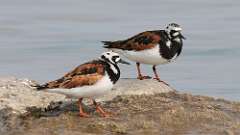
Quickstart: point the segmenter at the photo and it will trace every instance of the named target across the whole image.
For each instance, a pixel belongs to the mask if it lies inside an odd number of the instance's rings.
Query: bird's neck
[[[106,71],[110,78],[110,79],[114,84],[119,80],[120,76],[120,70],[118,66],[116,65],[118,64],[113,64],[109,62],[105,62],[106,64]]]
[[[162,35],[163,36],[160,36],[165,38],[159,42],[159,44],[160,50],[159,50],[162,57],[166,59],[171,60],[173,57],[178,56],[179,56],[182,50],[182,40],[179,36],[178,34],[170,33],[169,33],[165,31]]]

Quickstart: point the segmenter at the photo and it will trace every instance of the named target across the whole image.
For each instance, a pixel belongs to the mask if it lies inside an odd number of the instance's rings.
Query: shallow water
[[[182,25],[184,29],[183,33],[187,39],[184,43],[183,53],[176,62],[168,65],[158,66],[162,79],[168,82],[177,89],[187,92],[225,98],[233,100],[240,100],[239,83],[239,74],[240,65],[239,61],[240,53],[239,41],[240,29],[239,25],[240,19],[239,11],[240,1],[232,0],[210,1],[206,0],[196,1],[187,0],[181,1],[174,0],[164,1],[150,0],[146,1],[140,0],[124,0],[120,1],[102,0],[101,1],[95,0],[90,1],[84,0],[53,0],[49,1],[17,0],[0,1],[0,76],[7,76],[27,77],[38,81],[43,82],[57,78],[74,67],[90,59],[96,58],[103,51],[102,47],[101,40],[111,40],[124,39],[144,30],[160,29],[170,22],[176,22]],[[122,77],[135,77],[135,67],[133,62],[131,66],[122,66]],[[144,72],[152,74],[150,66],[143,66]]]

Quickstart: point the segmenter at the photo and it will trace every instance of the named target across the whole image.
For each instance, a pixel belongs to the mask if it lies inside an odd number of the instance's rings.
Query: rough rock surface
[[[152,79],[141,81],[143,80],[129,79],[122,79],[114,86],[113,90],[98,100],[104,101],[111,100],[117,96],[120,95],[151,95],[161,93],[166,93],[171,91],[175,91],[174,89],[164,84],[154,80],[150,80]]]
[[[27,107],[31,107],[34,106],[43,108],[48,106],[51,101],[57,102],[65,99],[65,96],[57,94],[53,94],[45,92],[40,92],[35,90],[30,86],[35,84],[34,82],[27,79],[17,79],[13,77],[8,77],[10,78],[0,78],[0,110],[4,109],[9,108],[11,109],[13,113],[20,114],[25,113]]]
[[[77,102],[67,99],[61,95],[35,91],[31,86],[35,83],[26,79],[6,78],[0,79],[0,135],[16,135],[20,134],[29,135],[55,134],[68,135],[98,135],[127,134],[150,135],[156,134],[165,135],[204,135],[236,135],[240,134],[240,103],[227,101],[222,99],[216,99],[204,96],[194,96],[190,94],[182,94],[163,84],[152,80],[146,80],[142,81],[131,79],[122,79],[111,92],[100,99],[102,105],[106,110],[115,113],[111,118],[101,118],[92,105],[85,106],[84,110],[91,115],[91,118],[79,118],[78,111]],[[60,101],[67,101],[65,102],[58,102]]]
[[[0,128],[0,133],[2,133],[10,128],[14,128],[19,127],[19,123],[21,126],[21,123],[18,116],[20,116],[28,112],[29,108],[42,108],[43,110],[49,106],[53,107],[52,106],[61,101],[67,104],[72,101],[64,96],[64,95],[45,92],[43,91],[36,91],[33,86],[37,83],[28,79],[18,79],[14,77],[2,77],[0,80]],[[157,93],[168,92],[174,90],[169,87],[157,82],[149,80],[145,81],[140,81],[132,79],[126,79],[118,82],[117,86],[109,93],[97,101],[103,101],[110,100],[118,95],[147,94],[152,94]],[[148,92],[142,88],[149,88]],[[85,103],[88,103],[86,99]]]
[[[138,135],[240,135],[240,103],[214,99],[214,98],[202,96],[194,96],[190,94],[183,94],[176,92],[168,92],[170,93],[165,93],[150,95],[128,95],[118,96],[110,101],[102,102],[102,105],[106,111],[113,113],[113,116],[107,118],[103,118],[95,111],[94,106],[89,105],[84,108],[85,111],[90,114],[91,118],[80,118],[78,114],[78,109],[76,101],[70,105],[62,107],[58,107],[54,106],[48,110],[42,111],[38,109],[32,110],[31,113],[24,118],[24,127],[22,132],[16,132],[11,134],[15,135],[19,134],[30,135],[55,134],[68,135],[117,135],[121,134]]]
[[[11,108],[13,112],[14,113],[21,114],[26,112],[26,108],[31,107],[44,108],[48,106],[50,102],[66,101],[70,100],[64,97],[66,96],[59,94],[55,94],[42,91],[36,91],[32,86],[36,85],[36,82],[26,79],[17,79],[13,77],[8,77],[10,78],[0,78],[0,110],[2,109]],[[118,95],[134,95],[163,93],[171,91],[173,91],[173,89],[163,84],[156,81],[149,80],[143,81],[132,79],[123,79],[125,80],[120,80],[117,84],[113,89],[113,90],[101,98],[100,97],[99,101],[103,101],[110,100],[117,96]],[[149,88],[146,92],[145,88]]]

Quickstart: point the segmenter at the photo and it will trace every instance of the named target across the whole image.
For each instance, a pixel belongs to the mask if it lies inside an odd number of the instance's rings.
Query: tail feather
[[[110,49],[114,49],[114,48],[118,49],[122,48],[121,41],[103,41],[101,42],[105,45],[102,47]]]
[[[48,88],[48,85],[46,84],[42,84],[44,85],[37,85],[33,87],[37,88],[35,89],[39,91],[44,90]]]
[[[112,48],[113,46],[113,42],[111,41],[103,41],[101,42],[105,45],[102,47],[107,48]]]
[[[62,83],[64,82],[64,77],[61,78],[54,81],[49,82],[42,85],[36,85],[35,88],[40,91],[41,90],[49,89],[58,88],[61,84]]]

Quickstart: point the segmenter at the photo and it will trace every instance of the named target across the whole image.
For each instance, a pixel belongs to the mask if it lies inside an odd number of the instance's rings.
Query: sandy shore
[[[121,80],[111,93],[99,99],[106,110],[114,113],[113,117],[105,118],[101,118],[95,111],[93,106],[89,105],[84,108],[91,114],[92,118],[79,118],[77,105],[74,100],[67,99],[61,95],[35,91],[30,85],[36,84],[28,79],[2,78],[0,81],[0,128],[0,134],[16,134],[35,135],[50,134],[75,135],[82,134],[80,135],[121,134],[132,134],[147,135],[158,134],[169,135],[173,134],[178,135],[198,135],[202,134],[215,135],[234,135],[240,134],[240,103],[227,101],[204,96],[194,96],[190,94],[182,94],[165,85],[152,80],[143,81],[128,79]],[[89,102],[86,99],[86,104]]]

